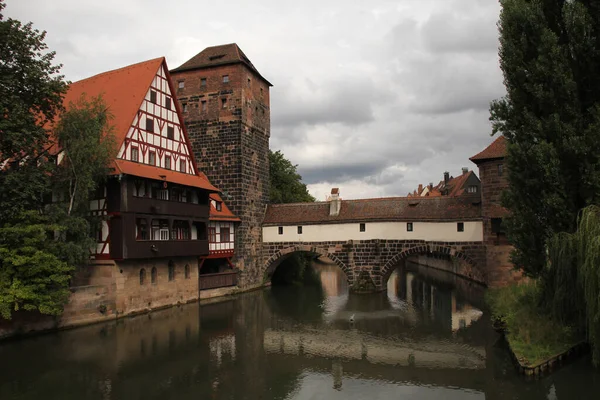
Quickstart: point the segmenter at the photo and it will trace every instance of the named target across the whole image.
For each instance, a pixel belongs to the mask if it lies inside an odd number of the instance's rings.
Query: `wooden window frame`
[[[154,133],[154,121],[152,118],[146,117],[145,125],[145,129],[147,132]]]
[[[154,166],[156,166],[156,152],[151,150],[148,154],[148,164]]]
[[[165,157],[165,169],[171,170],[171,156],[167,155]]]
[[[165,108],[169,110],[173,109],[172,108],[172,102],[170,97],[166,97],[165,100]]]
[[[279,226],[278,229],[278,233],[279,235],[283,235],[283,226]]]
[[[457,232],[464,232],[464,222],[457,222]]]
[[[174,140],[175,127],[169,126],[167,128],[167,138],[173,140]]]
[[[413,232],[414,230],[414,224],[411,222],[407,222],[406,227],[407,232]]]
[[[154,90],[150,90],[150,102],[154,104],[157,104],[157,92]]]
[[[297,234],[302,234],[303,232],[303,226],[297,226]]]
[[[135,162],[139,162],[139,147],[135,146],[132,146],[130,151],[130,155],[131,161]],[[135,158],[134,156],[135,153]]]
[[[360,223],[359,226],[359,231],[362,232],[366,232],[366,224],[364,223]]]

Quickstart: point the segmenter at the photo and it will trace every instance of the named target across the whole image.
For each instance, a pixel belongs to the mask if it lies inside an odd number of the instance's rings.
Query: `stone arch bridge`
[[[263,275],[265,280],[270,280],[277,267],[292,254],[300,252],[327,257],[337,265],[345,274],[351,287],[357,288],[360,282],[366,278],[370,280],[377,291],[384,290],[388,279],[392,272],[405,260],[411,257],[422,255],[432,259],[450,259],[453,263],[439,263],[440,268],[461,276],[483,284],[487,284],[487,275],[485,269],[485,246],[481,241],[465,242],[456,242],[375,239],[371,240],[358,240],[315,242],[270,242],[263,243]]]

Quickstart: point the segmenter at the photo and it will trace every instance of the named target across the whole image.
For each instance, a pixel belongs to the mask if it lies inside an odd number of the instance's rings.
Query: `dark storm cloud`
[[[299,172],[302,176],[304,182],[308,184],[316,183],[324,181],[330,181],[356,179],[364,179],[370,177],[379,172],[386,166],[386,162],[374,160],[370,163],[366,163],[356,164],[349,162],[343,164],[305,167],[300,167]]]

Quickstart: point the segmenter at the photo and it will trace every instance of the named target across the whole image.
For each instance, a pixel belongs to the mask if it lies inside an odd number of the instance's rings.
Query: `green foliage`
[[[33,29],[31,24],[23,24],[11,19],[5,20],[0,13],[0,104],[2,115],[0,122],[0,230],[0,318],[10,319],[13,312],[20,310],[36,310],[44,314],[59,315],[69,296],[69,284],[74,267],[86,263],[89,258],[89,249],[94,242],[90,235],[98,222],[89,217],[89,193],[95,188],[98,178],[105,176],[113,145],[110,135],[100,142],[101,135],[107,133],[109,116],[101,99],[81,100],[67,112],[62,112],[62,98],[68,86],[58,74],[60,67],[52,64],[54,53],[48,51],[43,41],[45,34]],[[60,113],[61,121],[56,125],[55,137],[64,149],[63,161],[58,167],[50,151],[56,143],[47,130]],[[59,192],[68,190],[69,196],[65,203],[48,204],[52,191]],[[0,0],[0,12],[5,6],[4,1]]]
[[[307,187],[301,182],[302,178],[297,172],[297,165],[293,165],[289,160],[287,160],[281,151],[269,151],[270,175],[270,202],[275,204],[280,203],[309,202],[314,202],[315,198],[309,194]]]
[[[109,123],[111,116],[108,112],[107,107],[100,96],[89,100],[83,95],[77,102],[69,104],[69,111],[62,113],[61,118],[55,130],[55,135],[63,153],[64,157],[54,175],[55,189],[68,193],[67,216],[75,210],[78,215],[88,215],[90,195],[104,181],[109,171],[110,162],[115,156],[115,141]]]
[[[572,329],[549,317],[545,308],[539,306],[541,298],[541,289],[537,282],[532,282],[495,289],[489,289],[486,294],[486,300],[491,309],[493,318],[501,320],[506,327],[506,337],[513,351],[522,365],[532,366],[564,352],[580,342],[582,338]]]
[[[44,314],[59,315],[69,295],[68,286],[72,267],[58,256],[60,252],[61,243],[50,239],[49,236],[64,229],[59,225],[53,224],[46,218],[39,215],[33,211],[22,216],[22,220],[14,224],[6,224],[0,227],[0,317],[10,320],[12,311],[25,310],[36,310]]]
[[[319,276],[311,265],[312,260],[311,256],[303,253],[293,253],[276,269],[271,280],[273,285],[315,286],[320,286],[321,284]]]
[[[509,141],[507,158],[509,187],[503,201],[512,214],[506,222],[509,237],[515,248],[512,261],[529,276],[537,277],[542,274],[546,264],[546,243],[556,232],[571,232],[575,230],[578,210],[598,200],[600,192],[600,71],[600,21],[598,8],[592,2],[580,0],[501,0],[502,10],[499,24],[501,48],[499,53],[507,95],[491,104],[491,119],[495,133],[501,132]]]
[[[565,323],[575,324],[580,330],[587,332],[587,336],[593,350],[594,363],[600,366],[600,217],[600,207],[594,206],[589,206],[582,211],[578,219],[578,229],[574,234],[560,233],[554,236],[549,243],[549,256],[550,262],[546,271],[545,303],[549,304],[553,317]]]

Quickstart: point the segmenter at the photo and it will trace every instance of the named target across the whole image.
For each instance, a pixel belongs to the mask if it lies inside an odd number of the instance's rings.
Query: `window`
[[[247,80],[248,87],[252,86],[251,85],[251,78],[248,77]]]
[[[166,97],[165,102],[165,108],[170,110],[172,108],[171,99],[172,98]]]
[[[173,140],[174,140],[174,127],[167,127],[167,138]]]
[[[478,189],[476,185],[469,185],[467,189],[467,192],[470,193],[477,193],[477,189]]]
[[[168,280],[171,281],[175,280],[175,266],[173,262],[174,261],[169,261],[168,268]]]
[[[297,228],[297,232],[298,234],[302,234],[303,228],[302,226],[298,226]]]
[[[498,164],[498,175],[501,176],[503,175],[503,164]]]
[[[138,162],[139,160],[139,152],[138,147],[132,147],[131,150],[131,160],[135,162]]]
[[[185,103],[183,103],[182,106],[182,110],[183,112],[187,112],[188,110],[187,104]]]
[[[222,98],[221,100],[222,104],[222,108],[225,108],[223,109],[227,108],[227,100],[226,98]]]
[[[463,222],[459,222],[458,224],[457,222],[457,232],[464,232],[464,224]]]
[[[215,207],[217,211],[222,211],[222,203],[220,202],[215,202]]]
[[[188,221],[178,220],[174,220],[171,233],[171,240],[190,240],[190,227]]]
[[[186,264],[184,268],[184,273],[185,279],[190,279],[190,268],[189,264]],[[186,336],[187,334],[187,327],[186,329]]]
[[[169,200],[169,193],[168,189],[164,187],[164,182],[162,186],[157,183],[152,183],[151,190],[151,198],[153,198],[161,200]]]
[[[359,231],[361,232],[365,232],[366,231],[366,227],[365,223],[360,223],[359,227]]]
[[[148,234],[147,223],[146,219],[141,218],[137,218],[136,221],[136,240],[148,240]]]
[[[146,118],[145,130],[149,132],[154,132],[154,123],[153,119],[149,118]]]
[[[221,227],[220,232],[220,242],[223,243],[229,243],[230,241],[230,231],[229,227]]]
[[[157,100],[157,95],[156,91],[152,90],[150,92],[150,99],[151,103],[152,103],[156,104]]]
[[[492,218],[491,221],[491,232],[493,233],[500,234],[504,233],[503,224],[502,226],[503,221],[502,218]]]
[[[185,174],[186,170],[186,160],[182,159],[181,161],[180,159],[180,163],[179,168],[180,172],[184,172]]]
[[[155,151],[150,151],[149,154],[149,158],[148,163],[153,166],[156,165],[156,155]]]
[[[140,271],[140,285],[144,285],[146,278],[146,272],[144,268],[143,267]]]
[[[208,230],[208,238],[210,243],[215,243],[216,241],[216,228],[214,227],[209,227]]]
[[[157,220],[153,219],[151,227],[152,235],[152,240],[159,240],[164,241],[169,240],[169,236],[168,221],[164,219]]]
[[[170,170],[171,168],[171,157],[169,156],[165,156],[165,168]]]
[[[157,271],[156,267],[153,267],[151,271],[151,282],[152,284],[156,284],[157,282]]]
[[[281,226],[279,227],[278,228],[278,234],[281,235],[283,234],[283,227]]]
[[[201,78],[200,81],[200,86],[203,88],[207,86],[207,79],[205,78]]]
[[[414,223],[410,222],[408,223],[407,223],[406,227],[408,232],[413,232],[413,224]]]
[[[222,79],[223,83],[229,83],[229,76],[227,75],[223,75]]]
[[[185,86],[185,82],[183,81],[178,81],[178,89],[183,89]]]
[[[207,103],[204,99],[202,102],[201,100],[201,110],[202,112],[206,112],[207,110]]]

